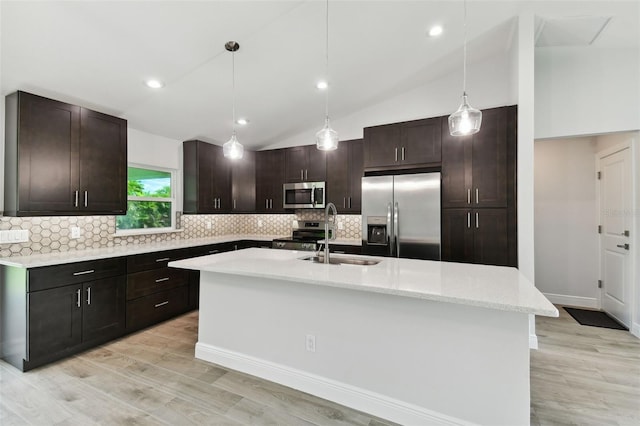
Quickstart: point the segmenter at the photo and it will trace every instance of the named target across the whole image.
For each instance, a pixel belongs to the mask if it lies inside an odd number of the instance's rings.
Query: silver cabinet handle
[[[95,270],[91,269],[93,270],[89,270],[81,271],[73,273],[74,276],[78,276],[83,275],[90,274],[95,272]]]
[[[157,283],[164,282],[169,280],[169,277],[164,277],[162,278],[156,279],[155,282]]]
[[[398,149],[399,148],[395,147],[395,160],[397,163],[398,159]]]
[[[270,199],[270,207],[268,208],[273,209],[273,199]]]
[[[169,303],[168,301],[164,301],[164,302],[157,304],[154,305],[155,308],[157,308],[168,304]]]
[[[471,214],[469,211],[467,214],[467,226],[469,230],[471,227]]]
[[[85,190],[84,193],[84,207],[88,207],[88,191]]]
[[[81,289],[79,289],[76,291],[77,297],[77,301],[76,303],[78,308],[82,307],[81,306]]]
[[[405,147],[402,147],[401,150],[401,158],[403,162],[405,159]]]
[[[477,205],[479,202],[479,190],[477,187],[475,190],[475,201]]]
[[[265,209],[268,209],[269,207],[269,199],[265,199]]]
[[[74,207],[78,207],[79,193],[79,191],[77,190],[75,191],[74,192]]]
[[[348,197],[348,208],[352,208],[352,206],[351,197]]]
[[[305,180],[308,180],[308,169],[305,169]]]
[[[346,197],[343,197],[343,208],[346,208]]]
[[[617,248],[622,248],[626,250],[629,250],[629,245],[630,244],[626,243],[621,245],[620,244],[615,246],[619,247]]]
[[[208,251],[208,254],[215,254],[220,252],[220,250],[212,250]]]
[[[87,290],[87,304],[90,305],[91,303],[91,287],[88,287]]]
[[[233,209],[235,210],[237,208],[236,205],[236,199],[234,199],[233,202]]]
[[[476,229],[479,229],[479,214],[477,211],[475,214],[476,225]]]
[[[467,204],[471,204],[471,190],[469,187],[467,190]]]
[[[160,258],[155,260],[155,262],[161,262],[168,261],[171,259],[168,257],[164,257],[166,258]]]
[[[301,181],[304,180],[304,170],[302,169],[300,169],[301,175]]]

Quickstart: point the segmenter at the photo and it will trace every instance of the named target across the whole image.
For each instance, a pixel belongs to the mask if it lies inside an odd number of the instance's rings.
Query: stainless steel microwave
[[[325,182],[302,182],[300,183],[287,183],[283,184],[283,208],[288,209],[325,208]]]

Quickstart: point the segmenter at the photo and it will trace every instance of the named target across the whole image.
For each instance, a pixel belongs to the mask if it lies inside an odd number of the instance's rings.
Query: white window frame
[[[170,173],[171,187],[171,197],[151,197],[131,196],[127,195],[127,201],[140,201],[163,202],[171,202],[171,227],[155,228],[121,229],[117,229],[117,218],[116,221],[116,227],[115,236],[123,236],[138,235],[179,232],[176,228],[176,219],[177,205],[176,188],[177,170],[173,169],[146,164],[134,163],[128,163],[127,168],[131,167],[150,170]]]

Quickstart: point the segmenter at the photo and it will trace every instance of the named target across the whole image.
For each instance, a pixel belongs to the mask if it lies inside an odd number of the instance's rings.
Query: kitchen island
[[[379,261],[376,265],[320,264],[301,259],[310,256],[308,252],[260,249],[248,249],[173,262],[169,266],[201,271],[199,331],[195,357],[276,382],[403,424],[529,424],[529,315],[558,316],[556,308],[515,268],[404,259],[349,256],[353,258]]]

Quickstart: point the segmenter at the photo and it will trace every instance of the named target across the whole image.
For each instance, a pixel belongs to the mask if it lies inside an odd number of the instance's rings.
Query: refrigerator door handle
[[[400,252],[399,231],[399,211],[398,204],[397,201],[394,205],[394,237],[396,248],[395,253],[395,257],[400,257]]]
[[[389,249],[389,256],[393,256],[393,245],[394,243],[393,238],[394,234],[393,230],[392,213],[392,204],[388,202],[387,209],[387,242]]]

